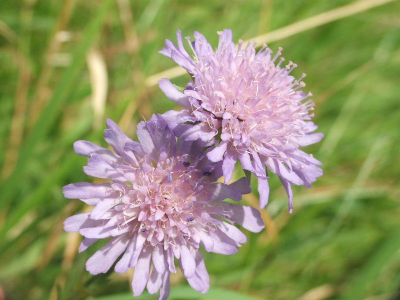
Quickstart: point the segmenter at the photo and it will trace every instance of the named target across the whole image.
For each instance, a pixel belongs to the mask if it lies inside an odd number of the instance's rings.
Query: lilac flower
[[[66,198],[78,198],[95,208],[90,212],[76,215],[65,220],[65,230],[69,232],[78,232],[85,237],[79,248],[80,253],[100,239],[112,238],[111,241],[93,255],[86,263],[87,270],[94,275],[107,272],[121,254],[122,258],[115,264],[115,271],[121,273],[126,272],[130,267],[135,267],[135,271],[132,286],[134,296],[139,296],[146,286],[150,294],[160,291],[159,299],[166,299],[169,294],[169,280],[171,272],[176,272],[174,258],[178,258],[180,267],[191,286],[204,294],[209,288],[209,277],[199,247],[203,246],[206,251],[229,255],[236,253],[241,244],[246,242],[246,236],[232,224],[237,223],[250,231],[259,232],[264,226],[258,211],[250,207],[223,202],[225,198],[240,200],[243,193],[249,193],[250,189],[247,179],[243,178],[230,185],[215,182],[222,174],[221,163],[211,163],[203,153],[203,148],[211,144],[201,141],[189,141],[177,140],[161,116],[154,116],[147,122],[141,122],[138,126],[137,134],[140,142],[134,142],[125,135],[113,121],[107,120],[108,128],[105,132],[105,141],[114,148],[115,152],[100,147],[87,141],[77,141],[74,146],[76,153],[91,158],[84,170],[87,175],[107,179],[110,183],[96,184],[84,182],[67,185],[63,190]]]
[[[300,147],[316,143],[322,139],[323,133],[311,133],[318,128],[311,120],[314,102],[305,99],[311,96],[299,90],[306,85],[301,81],[305,75],[296,80],[288,74],[297,66],[291,62],[285,67],[281,66],[283,58],[278,61],[282,48],[272,57],[272,52],[265,44],[257,54],[254,43],[245,44],[240,40],[237,49],[233,43],[231,30],[224,30],[220,35],[218,48],[214,51],[203,35],[195,31],[195,42],[189,44],[194,53],[193,60],[183,47],[181,32],[177,33],[178,46],[167,39],[165,48],[160,52],[175,61],[189,72],[193,79],[181,94],[168,79],[163,79],[158,83],[167,97],[184,107],[185,111],[175,112],[171,111],[165,114],[176,134],[187,140],[201,139],[207,141],[216,138],[220,142],[207,156],[213,162],[223,161],[223,173],[226,184],[230,181],[235,164],[239,160],[243,168],[258,177],[261,209],[268,203],[269,191],[266,168],[278,175],[289,197],[289,207],[292,212],[292,193],[291,184],[310,186],[323,172],[318,166],[322,163],[300,150]]]

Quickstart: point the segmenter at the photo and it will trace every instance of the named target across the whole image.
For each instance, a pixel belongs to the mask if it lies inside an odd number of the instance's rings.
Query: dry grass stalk
[[[100,51],[94,48],[87,54],[87,62],[90,76],[90,80],[92,89],[91,101],[94,113],[94,125],[96,129],[102,126],[107,96],[108,86],[108,78],[106,64],[102,55]]]
[[[44,56],[43,69],[37,82],[36,89],[35,97],[31,109],[29,123],[31,127],[35,123],[43,108],[47,102],[51,95],[51,91],[47,85],[53,73],[54,67],[49,60],[53,55],[59,52],[61,44],[63,40],[59,38],[60,32],[64,32],[67,26],[75,5],[75,0],[65,0],[57,21],[52,38],[50,39],[50,43],[48,48]]]

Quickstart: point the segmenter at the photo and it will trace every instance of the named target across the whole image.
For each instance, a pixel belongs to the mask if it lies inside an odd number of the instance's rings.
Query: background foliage
[[[86,159],[73,154],[72,145],[75,140],[85,139],[105,146],[102,137],[106,117],[118,121],[127,134],[135,138],[135,125],[153,114],[176,108],[149,79],[151,75],[174,67],[173,62],[157,53],[163,46],[165,38],[173,39],[179,27],[187,37],[198,29],[216,47],[218,38],[216,31],[231,27],[235,39],[249,39],[351,3],[346,0],[327,1],[313,0],[266,0],[196,1],[164,0],[130,1],[126,0],[84,1],[0,0],[0,164],[1,168],[0,203],[0,299],[86,299],[113,300],[132,299],[129,281],[133,273],[92,276],[84,269],[85,262],[100,245],[78,255],[79,235],[63,233],[62,222],[68,216],[87,209],[80,201],[64,199],[60,188],[67,183],[91,180],[81,172]],[[309,29],[268,44],[275,52],[280,45],[284,48],[283,57],[300,65],[293,73],[298,77],[304,72],[308,75],[306,91],[312,90],[316,104],[315,120],[326,137],[322,142],[306,149],[323,162],[324,176],[310,189],[296,187],[294,214],[288,213],[284,191],[275,178],[271,178],[271,202],[263,214],[267,229],[260,234],[247,233],[250,241],[235,255],[228,257],[206,253],[206,263],[211,276],[212,287],[206,296],[191,290],[180,273],[173,277],[171,299],[288,299],[311,300],[334,299],[399,299],[400,273],[400,220],[399,216],[400,136],[399,82],[400,74],[400,2],[392,2],[380,6]],[[257,206],[257,194],[246,196],[246,202]],[[172,80],[181,86],[188,80],[188,76],[179,76]],[[145,293],[140,299],[157,299]]]

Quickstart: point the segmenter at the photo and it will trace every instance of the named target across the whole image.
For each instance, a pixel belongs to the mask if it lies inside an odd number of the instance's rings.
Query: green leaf
[[[180,86],[174,84],[174,87],[179,91],[182,93],[183,93],[185,88],[184,87],[180,87]]]
[[[228,289],[213,287],[205,294],[196,291],[189,286],[177,286],[171,288],[171,292],[168,299],[171,300],[193,300],[197,299],[218,300],[260,300],[260,298],[239,293]],[[120,294],[118,295],[109,296],[94,298],[93,300],[132,300],[132,294]],[[140,296],[140,300],[152,300],[156,299],[156,297],[144,294]]]
[[[0,186],[0,193],[2,196],[2,200],[0,203],[0,207],[3,207],[10,202],[19,190],[17,187],[18,183],[23,177],[27,175],[24,171],[26,170],[26,165],[32,157],[32,153],[36,146],[51,129],[60,114],[62,106],[73,89],[73,85],[77,78],[79,73],[85,62],[85,55],[95,40],[101,29],[103,19],[108,13],[111,0],[105,0],[99,7],[92,20],[85,29],[80,43],[75,50],[73,54],[73,60],[71,64],[65,72],[59,82],[48,104],[42,112],[35,125],[30,135],[21,148],[18,161],[14,171],[10,177]]]
[[[246,170],[244,170],[245,175],[249,183],[250,185],[251,183],[251,179],[252,173],[250,171]]]
[[[12,227],[16,225],[23,216],[28,212],[34,209],[50,199],[46,196],[51,190],[50,188],[63,179],[68,172],[79,167],[78,166],[80,161],[79,156],[75,154],[71,154],[65,158],[64,162],[54,173],[50,173],[44,182],[41,183],[38,188],[32,191],[29,197],[27,197],[12,209],[11,213],[4,224],[0,230],[0,240],[4,240],[6,234]]]
[[[363,299],[366,293],[366,290],[370,283],[374,282],[381,271],[390,261],[393,256],[399,251],[400,247],[400,231],[396,230],[386,239],[378,249],[372,256],[361,270],[360,272],[355,275],[354,282],[350,284],[351,289],[345,296],[340,299],[344,300],[353,300]]]

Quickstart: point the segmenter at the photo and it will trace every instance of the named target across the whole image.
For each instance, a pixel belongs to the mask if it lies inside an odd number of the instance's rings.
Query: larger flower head
[[[225,198],[240,200],[243,194],[251,191],[246,179],[242,179],[231,185],[214,182],[222,175],[221,164],[211,163],[203,153],[203,149],[211,144],[201,141],[178,141],[161,116],[154,116],[150,121],[139,123],[137,133],[140,142],[134,142],[125,135],[112,120],[107,121],[108,128],[105,132],[105,140],[114,148],[115,152],[100,147],[86,141],[75,142],[75,150],[78,154],[90,157],[88,164],[84,169],[85,173],[91,176],[107,179],[109,183],[100,184],[84,183],[71,184],[64,187],[64,195],[68,198],[78,198],[90,205],[95,206],[92,211],[70,217],[65,222],[65,231],[78,232],[85,237],[80,247],[82,252],[99,239],[112,238],[110,242],[98,251],[87,261],[86,268],[92,274],[106,273],[121,254],[122,256],[114,268],[116,272],[124,272],[132,267],[136,267],[132,284],[134,296],[139,296],[147,285],[149,293],[155,293],[160,290],[159,299],[166,299],[169,294],[169,278],[171,272],[176,272],[174,259],[177,258],[184,275],[193,288],[204,293],[209,289],[209,279],[202,256],[198,249],[202,245],[208,251],[227,255],[236,253],[241,244],[246,242],[246,236],[232,224],[236,222],[251,231],[258,232],[264,227],[258,211],[252,208],[223,202]]]
[[[240,160],[242,167],[257,176],[259,181],[260,203],[261,209],[267,204],[269,191],[265,165],[272,172],[278,174],[289,196],[289,206],[292,211],[292,197],[291,184],[310,186],[322,172],[317,166],[321,163],[298,148],[315,143],[324,136],[320,133],[311,133],[318,127],[310,120],[312,116],[313,102],[307,99],[310,95],[299,90],[306,85],[301,81],[305,75],[296,80],[290,73],[297,66],[291,62],[286,67],[282,67],[281,49],[274,55],[265,44],[257,53],[254,47],[255,43],[244,44],[241,40],[237,48],[232,41],[232,31],[224,30],[220,35],[218,48],[214,51],[203,35],[195,31],[195,42],[189,44],[194,54],[193,58],[188,54],[183,46],[181,31],[177,33],[178,44],[177,46],[167,39],[165,49],[160,52],[172,59],[187,70],[192,75],[193,79],[181,94],[167,79],[160,80],[160,87],[169,98],[187,109],[179,113],[169,112],[165,115],[170,121],[171,126],[179,135],[188,140],[200,138],[206,142],[216,137],[220,142],[207,156],[214,162],[223,161],[223,172],[226,183],[230,181],[236,161]]]

